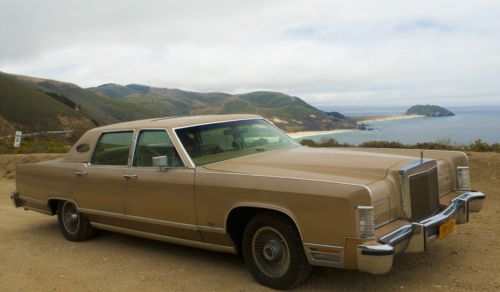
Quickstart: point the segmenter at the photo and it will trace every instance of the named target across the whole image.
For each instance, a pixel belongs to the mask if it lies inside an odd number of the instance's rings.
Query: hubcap
[[[259,229],[254,234],[252,242],[252,251],[253,257],[260,271],[270,278],[279,278],[284,276],[288,270],[290,265],[290,252],[286,241],[281,233],[274,228],[265,226]]]
[[[79,214],[74,204],[70,202],[65,202],[62,209],[62,214],[63,224],[67,232],[71,233],[75,233],[78,231],[80,220]]]

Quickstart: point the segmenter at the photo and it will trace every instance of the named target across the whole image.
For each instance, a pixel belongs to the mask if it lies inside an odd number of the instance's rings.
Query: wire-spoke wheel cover
[[[271,227],[266,226],[260,228],[254,233],[252,241],[252,254],[255,262],[260,271],[270,278],[281,278],[286,274],[290,266],[290,253],[288,245],[283,235],[277,230]]]
[[[80,216],[76,207],[73,203],[69,202],[65,202],[62,208],[62,219],[65,230],[69,233],[74,234],[78,232],[80,224]]]

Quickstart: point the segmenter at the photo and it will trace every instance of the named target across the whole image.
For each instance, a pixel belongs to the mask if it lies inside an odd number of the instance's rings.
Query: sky
[[[271,0],[233,1],[136,1],[120,0],[52,1],[0,0],[0,71],[72,82],[86,88],[106,83],[130,84],[135,83],[153,86],[207,92],[241,93],[260,90],[278,91],[297,96],[316,106],[355,105],[411,105],[417,103],[429,103],[451,106],[473,104],[500,104],[500,1],[392,1],[388,0],[366,1],[275,1]]]

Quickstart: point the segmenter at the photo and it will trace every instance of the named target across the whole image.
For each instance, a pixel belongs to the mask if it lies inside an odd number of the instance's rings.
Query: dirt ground
[[[74,243],[65,240],[58,230],[57,218],[13,208],[7,195],[15,188],[15,181],[5,177],[13,177],[13,164],[20,159],[7,156],[0,156],[0,291],[89,291],[148,291],[171,290],[204,291],[267,290],[255,282],[247,271],[242,259],[236,256],[200,250],[103,231],[95,239],[82,243]],[[375,276],[359,272],[330,269],[318,269],[307,283],[297,290],[385,291],[389,290],[412,291],[435,290],[444,291],[453,290],[500,291],[500,183],[500,154],[486,153],[471,153],[470,157],[473,186],[488,194],[482,213],[472,215],[470,224],[456,226],[455,232],[444,240],[433,242],[426,254],[402,254],[396,258],[391,272],[385,275]],[[20,160],[45,159],[50,156],[41,157],[23,156]]]

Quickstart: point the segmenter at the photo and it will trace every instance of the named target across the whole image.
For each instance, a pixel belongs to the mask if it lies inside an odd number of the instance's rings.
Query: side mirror
[[[153,167],[157,167],[161,169],[159,170],[165,171],[168,166],[168,160],[167,156],[155,156],[157,157],[152,157],[152,161]]]

